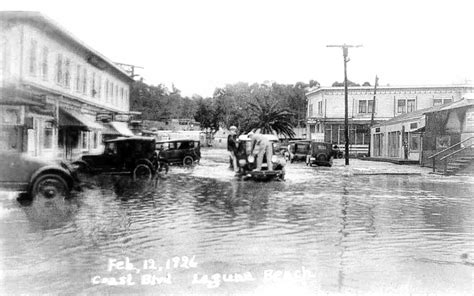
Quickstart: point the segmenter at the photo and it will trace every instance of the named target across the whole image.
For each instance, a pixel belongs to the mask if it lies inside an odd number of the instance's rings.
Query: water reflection
[[[286,182],[257,183],[240,180],[227,170],[227,164],[215,163],[211,177],[201,165],[193,169],[172,169],[165,178],[160,177],[148,182],[134,182],[127,177],[105,176],[92,178],[72,200],[33,203],[27,206],[17,205],[1,222],[2,257],[5,270],[14,270],[6,276],[2,283],[9,293],[112,294],[153,294],[157,292],[180,294],[220,294],[271,291],[273,287],[295,291],[320,291],[324,293],[368,293],[393,290],[400,286],[404,292],[436,293],[468,291],[471,287],[473,229],[471,192],[474,185],[449,181],[432,180],[423,176],[343,176],[336,170],[310,168],[297,164],[288,167]],[[91,275],[107,275],[107,259],[129,257],[136,265],[152,257],[158,261],[184,255],[195,256],[198,266],[194,269],[178,269],[173,271],[173,285],[156,287],[138,285],[127,287],[94,286],[90,284]],[[256,281],[238,284],[225,283],[212,289],[190,283],[194,274],[207,275],[251,272]],[[285,280],[274,282],[263,280],[265,271],[295,271],[303,268],[315,275],[298,282]]]

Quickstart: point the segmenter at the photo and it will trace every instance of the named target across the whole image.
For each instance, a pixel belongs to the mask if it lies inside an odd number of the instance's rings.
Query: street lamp
[[[339,47],[343,49],[344,69],[344,81],[345,101],[344,99],[345,105],[345,111],[344,122],[345,128],[344,132],[345,140],[345,165],[349,165],[349,140],[348,117],[348,96],[347,73],[347,62],[349,62],[348,53],[348,48],[353,47],[353,48],[362,47],[362,45],[348,45],[345,44],[341,45],[327,45],[327,47]]]

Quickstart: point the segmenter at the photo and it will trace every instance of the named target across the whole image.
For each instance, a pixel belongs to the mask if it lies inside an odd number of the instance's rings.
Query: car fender
[[[154,174],[157,168],[155,166],[150,160],[146,159],[139,159],[139,160],[135,162],[134,167],[135,167],[140,164],[144,164],[148,165],[151,169]]]
[[[68,185],[71,190],[73,187],[73,177],[72,177],[70,172],[63,168],[55,165],[48,165],[43,167],[42,167],[33,173],[33,175],[31,176],[29,181],[28,190],[31,190],[31,187],[35,179],[41,175],[48,173],[58,174],[59,175],[64,178]]]

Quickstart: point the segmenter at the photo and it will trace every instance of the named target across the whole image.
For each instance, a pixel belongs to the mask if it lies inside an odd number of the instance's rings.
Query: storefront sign
[[[100,121],[105,122],[112,121],[112,114],[110,113],[97,113],[96,117],[96,121]]]
[[[114,114],[114,121],[127,122],[129,121],[130,117],[128,114]]]

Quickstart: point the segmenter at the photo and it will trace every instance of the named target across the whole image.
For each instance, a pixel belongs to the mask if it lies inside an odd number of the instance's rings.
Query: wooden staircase
[[[446,171],[443,172],[444,175],[454,175],[458,173],[463,173],[472,174],[473,172],[472,168],[470,167],[474,166],[474,153],[471,153],[471,155],[460,156],[455,158],[448,161]]]
[[[429,157],[433,162],[433,173],[445,175],[449,175],[464,174],[474,175],[474,145],[473,141],[474,137],[470,137],[443,150]]]

